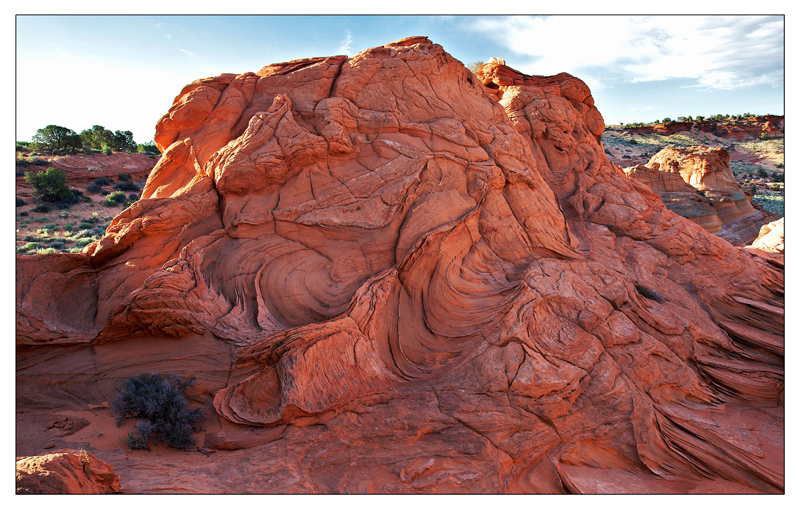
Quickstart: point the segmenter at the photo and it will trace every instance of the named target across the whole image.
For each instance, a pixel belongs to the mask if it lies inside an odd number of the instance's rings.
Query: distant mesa
[[[743,246],[751,243],[758,236],[761,226],[777,218],[773,214],[755,209],[737,182],[729,165],[729,153],[721,148],[691,147],[685,150],[669,148],[663,149],[652,157],[646,164],[623,168],[628,177],[645,184],[658,195],[670,210],[693,221],[709,231],[737,246]]]
[[[110,420],[107,409],[126,377],[146,371],[196,378],[190,397],[210,414],[200,452],[173,454],[123,450],[121,444],[89,447],[120,474],[122,492],[269,493],[769,493],[784,492],[784,273],[781,253],[766,258],[737,247],[670,210],[648,186],[629,178],[609,161],[600,142],[605,125],[586,84],[572,75],[527,76],[494,60],[474,74],[427,37],[413,37],[356,54],[274,64],[259,71],[197,80],[184,88],[158,123],[155,140],[164,154],[150,173],[141,199],[115,217],[104,236],[80,253],[17,257],[17,412],[28,420],[43,412]],[[736,192],[726,179],[724,152],[686,154],[706,165],[688,175],[720,201]],[[646,169],[666,192],[691,193],[679,164],[667,179]],[[40,454],[45,443],[18,425],[18,452]],[[745,201],[712,209],[720,221],[751,212]]]

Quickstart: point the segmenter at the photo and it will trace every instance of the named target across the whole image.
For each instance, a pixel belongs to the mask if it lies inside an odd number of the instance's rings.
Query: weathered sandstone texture
[[[141,199],[114,219],[105,236],[79,254],[24,256],[17,259],[17,405],[21,412],[102,413],[128,375],[150,370],[197,377],[191,398],[208,406],[211,419],[200,444],[214,455],[184,454],[168,458],[114,449],[97,452],[121,475],[123,492],[178,491],[256,493],[442,493],[730,493],[784,491],[783,255],[764,257],[736,247],[670,211],[647,186],[630,179],[608,161],[599,140],[605,125],[586,84],[567,74],[545,77],[523,75],[495,60],[476,75],[425,37],[412,37],[346,57],[316,58],[266,66],[260,72],[201,79],[185,87],[159,122],[155,139],[165,154],[150,175]]]
[[[686,150],[666,148],[654,155],[646,164],[623,168],[627,176],[646,185],[659,196],[667,207],[674,212],[693,221],[707,230],[737,246],[743,246],[755,240],[762,225],[774,219],[774,215],[755,209],[737,182],[729,164],[728,152],[721,148],[692,147]]]
[[[82,450],[70,450],[66,449],[39,456],[16,458],[16,494],[98,494],[115,493],[120,491],[120,478],[107,463]]]
[[[767,252],[776,253],[784,253],[784,218],[779,219],[761,227],[759,234],[750,247],[760,249]]]

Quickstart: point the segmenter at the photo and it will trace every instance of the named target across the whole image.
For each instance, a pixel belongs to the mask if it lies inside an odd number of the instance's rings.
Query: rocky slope
[[[198,80],[183,89],[159,124],[156,141],[165,154],[149,176],[142,199],[114,218],[105,236],[78,254],[38,255],[17,258],[17,400],[19,453],[29,455],[61,440],[85,448],[113,466],[124,492],[329,493],[392,493],[743,493],[783,491],[783,257],[737,248],[667,209],[650,188],[629,179],[608,161],[599,142],[604,123],[585,84],[571,75],[525,76],[496,61],[483,65],[479,78],[426,37],[412,37],[346,57],[320,58],[270,65],[257,72]],[[125,377],[144,371],[170,372],[198,379],[189,396],[208,407],[211,418],[199,444],[215,453],[123,450],[108,409]],[[87,427],[58,439],[44,433],[49,413],[89,420]]]
[[[762,226],[776,219],[774,215],[754,208],[736,180],[730,168],[728,151],[720,148],[693,147],[685,150],[666,148],[657,153],[646,164],[623,168],[627,176],[646,185],[658,195],[670,210],[689,219],[734,245],[743,246],[754,241]]]

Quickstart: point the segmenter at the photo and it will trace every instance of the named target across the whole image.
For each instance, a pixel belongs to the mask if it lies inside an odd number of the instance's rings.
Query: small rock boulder
[[[19,457],[16,461],[16,494],[98,494],[115,493],[120,491],[120,479],[109,464],[82,450],[63,449],[49,454],[27,457]]]

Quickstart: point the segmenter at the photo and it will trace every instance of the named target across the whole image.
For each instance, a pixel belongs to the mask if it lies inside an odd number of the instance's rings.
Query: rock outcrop
[[[784,218],[779,219],[761,227],[759,234],[750,247],[773,253],[784,253]]]
[[[526,76],[495,60],[474,74],[426,37],[412,37],[346,57],[317,58],[267,66],[259,72],[197,80],[183,89],[159,124],[155,140],[164,153],[148,180],[141,199],[114,219],[104,237],[78,254],[17,257],[17,406],[24,411],[76,411],[113,400],[123,378],[142,371],[167,371],[198,379],[191,397],[208,405],[211,416],[202,446],[218,452],[200,462],[193,456],[162,460],[107,450],[133,477],[129,491],[150,492],[164,487],[143,473],[171,467],[170,486],[185,492],[382,493],[743,493],[783,491],[783,264],[735,247],[669,210],[647,186],[630,179],[608,161],[599,140],[605,125],[586,84],[571,75]]]
[[[38,456],[16,458],[16,494],[99,494],[116,493],[120,491],[120,479],[110,465],[84,450],[72,450],[66,449]]]
[[[670,210],[693,221],[704,228],[737,246],[744,246],[755,239],[761,226],[772,220],[774,216],[754,208],[737,182],[729,165],[729,154],[724,148],[693,147],[686,150],[666,148],[654,155],[646,164],[623,168],[627,176],[646,185],[658,195]]]
[[[710,133],[718,137],[743,141],[759,139],[763,134],[772,137],[780,137],[784,135],[784,129],[785,121],[783,116],[773,115],[761,115],[740,118],[734,121],[729,120],[678,121],[680,122],[660,123],[646,126],[634,127],[626,127],[626,131],[633,133],[670,135],[680,132],[695,130]]]

